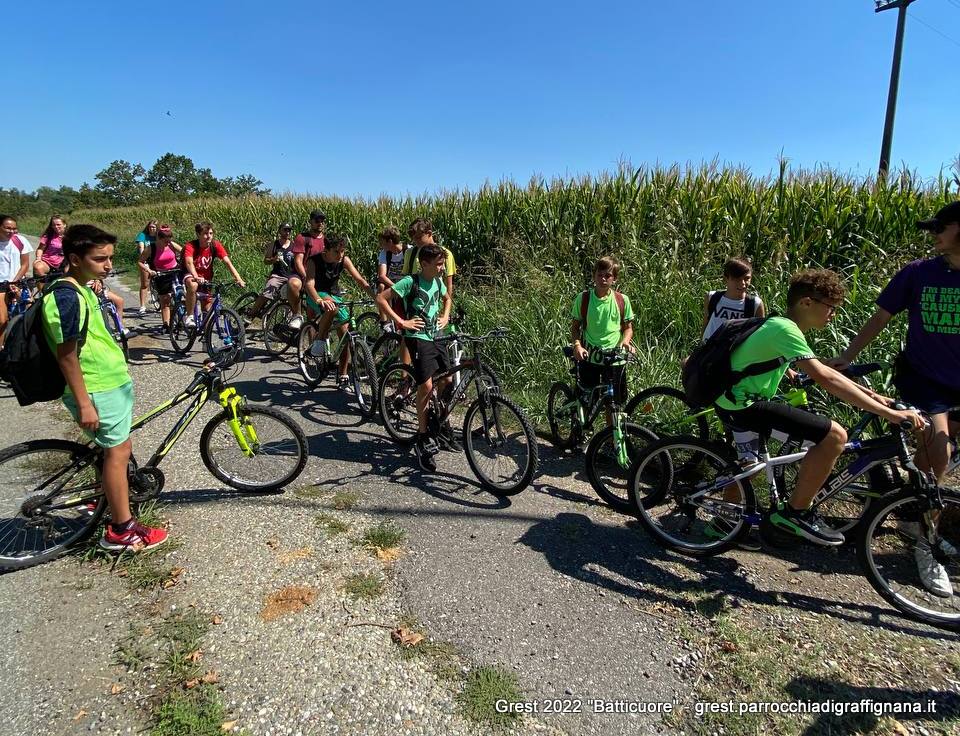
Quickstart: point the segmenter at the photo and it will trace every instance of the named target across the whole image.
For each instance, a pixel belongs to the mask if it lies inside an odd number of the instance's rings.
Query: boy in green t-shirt
[[[105,278],[111,270],[116,237],[91,225],[75,225],[68,228],[63,238],[63,255],[69,267],[66,279],[74,288],[51,291],[42,300],[42,319],[44,332],[66,381],[63,402],[79,425],[93,442],[105,450],[101,479],[111,516],[99,546],[112,551],[137,551],[159,545],[167,539],[167,531],[143,526],[131,515],[127,471],[131,453],[130,430],[134,400],[132,383],[122,351],[108,331],[100,314],[98,299],[91,289],[85,286],[88,281]]]
[[[616,292],[614,288],[620,271],[620,263],[613,256],[604,256],[596,262],[593,275],[594,285],[587,296],[586,325],[582,324],[584,293],[578,294],[571,307],[571,340],[574,358],[578,363],[580,382],[585,388],[593,388],[602,384],[604,368],[600,365],[598,351],[619,348],[634,351],[632,344],[634,315],[629,297]],[[609,367],[614,383],[616,401],[623,403],[626,399],[626,365],[622,363]],[[607,423],[612,424],[612,416],[607,412]]]
[[[825,327],[845,298],[845,289],[835,271],[809,269],[795,274],[791,279],[787,297],[787,316],[770,318],[733,351],[730,358],[731,368],[736,372],[750,365],[779,360],[780,366],[759,375],[743,378],[716,402],[717,414],[734,433],[754,433],[768,435],[773,430],[813,444],[800,465],[795,486],[787,505],[770,516],[770,522],[778,528],[817,544],[832,546],[842,544],[845,537],[832,529],[809,507],[839,458],[847,439],[845,429],[828,418],[781,402],[771,401],[790,365],[794,364],[825,390],[843,401],[895,423],[907,420],[916,428],[923,427],[923,420],[916,411],[896,411],[891,408],[893,401],[854,382],[818,360],[807,344],[805,333]],[[737,445],[742,460],[755,459],[749,446]]]
[[[433,458],[438,452],[437,438],[430,437],[428,433],[427,404],[433,388],[433,375],[450,368],[447,352],[434,342],[434,334],[447,327],[452,301],[442,277],[446,255],[438,245],[428,244],[419,249],[420,274],[405,276],[377,296],[379,309],[403,329],[404,343],[409,352],[417,387],[416,403],[418,418],[418,431],[415,448],[420,466],[431,473],[438,468]],[[449,427],[445,427],[440,438],[449,449],[456,449],[456,442]],[[396,297],[406,304],[403,318],[394,310],[391,300]],[[448,376],[436,385],[438,393],[442,393],[451,380]]]

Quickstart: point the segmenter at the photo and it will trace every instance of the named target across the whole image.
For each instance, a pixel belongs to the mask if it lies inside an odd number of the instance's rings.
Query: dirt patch
[[[288,564],[295,561],[310,558],[313,554],[313,547],[303,547],[301,548],[286,550],[277,550],[277,560],[282,564]]]
[[[317,596],[317,590],[307,586],[287,586],[265,597],[264,607],[259,616],[265,621],[269,622],[289,613],[298,613],[313,603]]]

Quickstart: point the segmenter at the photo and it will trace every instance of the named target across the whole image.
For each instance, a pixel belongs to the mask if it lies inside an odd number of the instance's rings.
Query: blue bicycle
[[[178,276],[174,283],[174,297],[172,307],[170,334],[171,343],[175,352],[182,355],[190,352],[199,334],[205,345],[207,354],[213,359],[228,354],[242,355],[245,345],[245,330],[243,321],[237,312],[223,304],[221,296],[223,285],[207,282],[201,286],[194,308],[192,326],[186,323],[185,291],[182,281]],[[205,299],[213,302],[205,312],[200,309],[200,304]]]

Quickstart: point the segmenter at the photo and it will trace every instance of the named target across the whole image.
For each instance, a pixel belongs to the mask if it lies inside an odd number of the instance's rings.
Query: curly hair
[[[433,225],[431,221],[425,218],[417,217],[410,225],[408,229],[408,235],[412,240],[416,240],[426,234],[433,232]]]
[[[840,277],[836,272],[826,269],[805,269],[793,275],[791,279],[787,296],[787,302],[788,308],[796,305],[802,298],[809,297],[837,303],[842,302],[846,294],[846,289]]]
[[[387,242],[395,244],[399,244],[401,241],[401,236],[399,230],[393,226],[387,226],[379,233],[378,240],[382,242]]]

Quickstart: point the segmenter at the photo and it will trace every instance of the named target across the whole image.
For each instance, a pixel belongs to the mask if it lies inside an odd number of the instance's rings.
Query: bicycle
[[[260,296],[260,292],[247,291],[234,301],[231,308],[246,320],[261,319],[261,327],[260,336],[268,353],[277,357],[284,355],[290,348],[296,345],[299,328],[291,327],[289,323],[293,316],[293,311],[287,299],[287,291],[285,285],[273,295],[260,310],[253,311],[253,305]],[[303,295],[301,294],[301,310],[304,303]]]
[[[198,334],[202,335],[208,356],[214,358],[223,353],[235,354],[241,356],[245,347],[245,328],[239,315],[232,309],[223,305],[222,290],[224,285],[208,282],[200,286],[208,291],[204,294],[198,292],[193,314],[194,326],[188,326],[185,321],[186,315],[184,286],[181,278],[176,278],[174,286],[174,297],[171,309],[170,341],[175,352],[182,355],[188,353],[193,346]],[[205,311],[200,310],[200,301],[205,297],[212,300],[211,306]]]
[[[129,363],[129,357],[128,338],[138,334],[133,331],[124,329],[121,317],[115,305],[108,297],[108,289],[105,283],[101,279],[101,288],[99,292],[95,292],[98,299],[99,308],[106,326],[112,337],[122,350],[125,361]],[[127,272],[126,271],[112,271],[107,276],[117,276]]]
[[[463,374],[459,384],[453,386],[440,398],[435,388],[429,399],[428,414],[428,431],[437,436],[447,428],[454,412],[465,399],[472,385],[476,391],[476,398],[471,401],[465,412],[462,430],[462,445],[468,464],[484,488],[499,496],[515,495],[525,489],[533,479],[538,465],[538,448],[533,428],[522,409],[490,383],[480,347],[486,340],[505,338],[508,331],[499,328],[479,337],[459,334],[437,337],[435,341],[441,343],[457,339],[471,347],[472,353],[470,357],[433,376],[434,384],[459,372]],[[412,445],[418,431],[416,403],[416,384],[412,367],[396,362],[381,378],[378,391],[380,415],[391,438],[402,446]],[[488,469],[484,463],[487,459],[493,467]]]
[[[330,333],[325,339],[319,338],[319,324],[323,313],[306,321],[299,331],[297,341],[297,354],[300,371],[306,385],[311,389],[317,386],[339,362],[345,350],[349,352],[348,372],[354,396],[362,415],[369,417],[376,412],[377,384],[377,373],[367,342],[358,331],[354,308],[370,304],[365,301],[348,301],[337,306],[348,309],[347,331],[342,336],[338,334],[336,326],[331,326]]]
[[[128,470],[131,503],[140,504],[158,496],[166,481],[159,466],[207,402],[216,401],[222,409],[203,427],[199,442],[200,455],[206,468],[220,481],[241,492],[264,493],[276,491],[293,482],[301,473],[308,459],[307,441],[298,424],[273,407],[249,405],[223,374],[231,363],[230,359],[207,363],[180,394],[133,421],[132,433],[183,402],[193,399],[145,465],[139,467],[132,456]],[[58,439],[24,441],[0,452],[0,572],[21,569],[57,558],[94,533],[107,507],[100,480],[104,451],[91,442],[86,444]]]

